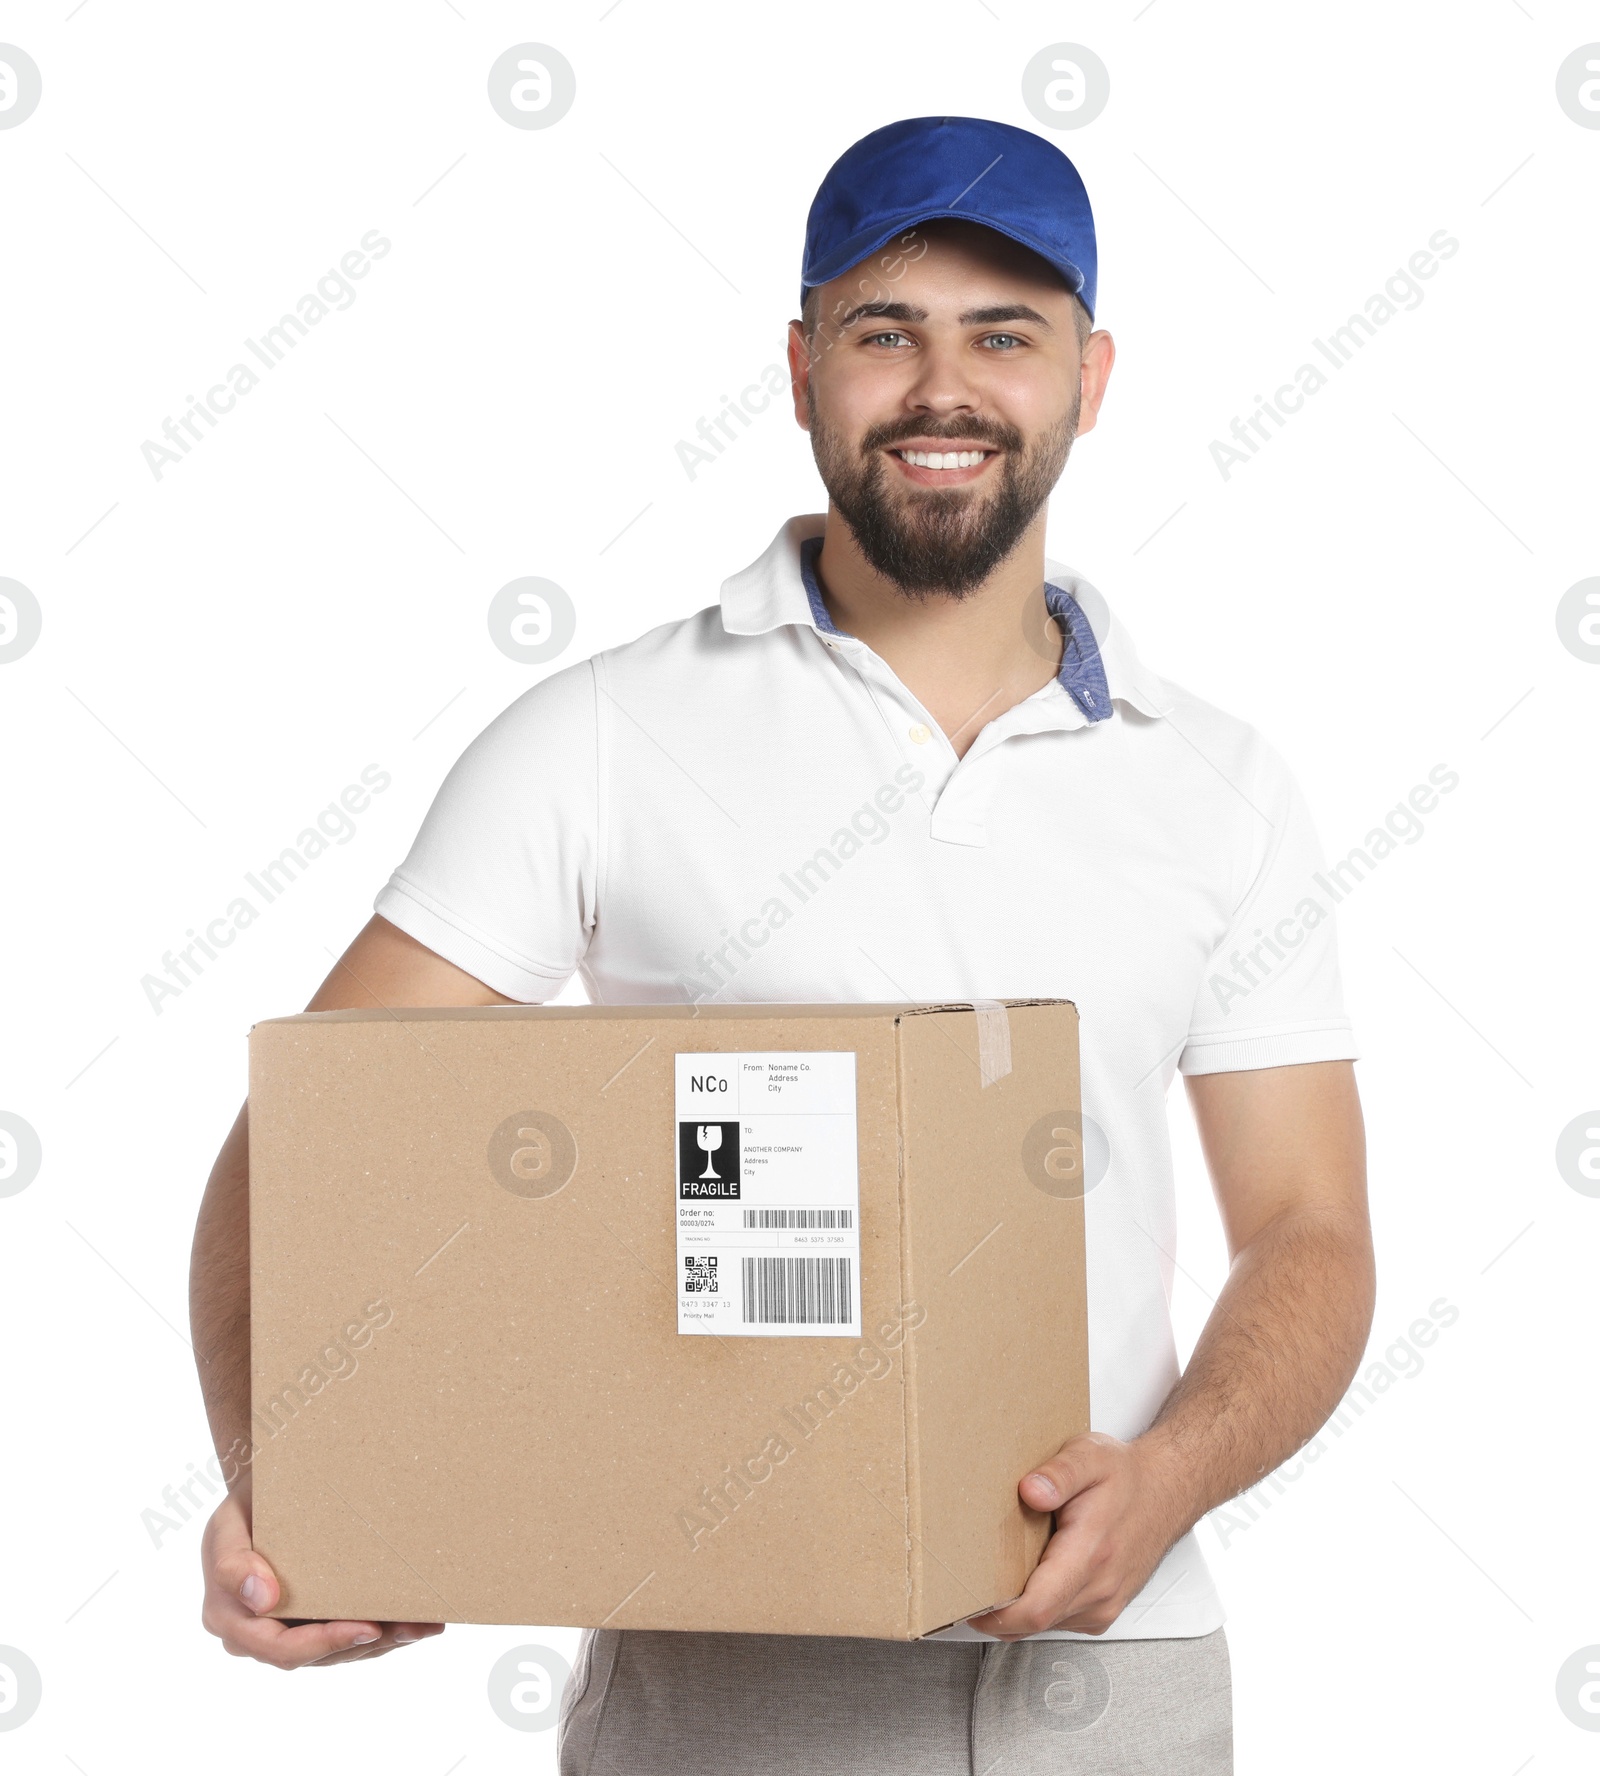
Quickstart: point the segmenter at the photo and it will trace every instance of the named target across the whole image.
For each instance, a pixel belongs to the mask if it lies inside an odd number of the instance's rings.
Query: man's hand
[[[1024,1503],[1038,1511],[1055,1511],[1055,1529],[1019,1600],[968,1620],[976,1630],[1009,1641],[1051,1629],[1103,1634],[1145,1583],[1167,1550],[1187,1526],[1184,1506],[1170,1472],[1144,1438],[1131,1444],[1094,1431],[1074,1438],[1020,1482],[1018,1491]]]
[[[285,1670],[311,1665],[330,1665],[371,1657],[444,1631],[443,1624],[334,1621],[294,1625],[262,1614],[278,1603],[279,1587],[269,1563],[252,1549],[248,1488],[243,1486],[230,1493],[211,1516],[201,1546],[206,1591],[201,1621],[209,1632],[219,1637],[230,1655],[250,1657]]]

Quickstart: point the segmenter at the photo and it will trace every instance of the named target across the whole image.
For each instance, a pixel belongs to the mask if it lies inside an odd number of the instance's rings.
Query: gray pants
[[[895,1643],[862,1639],[604,1630],[586,1632],[563,1704],[557,1752],[560,1776],[818,1776],[1074,1776],[1230,1776],[1233,1767],[1230,1667],[1224,1632],[1194,1638],[1153,1640]]]

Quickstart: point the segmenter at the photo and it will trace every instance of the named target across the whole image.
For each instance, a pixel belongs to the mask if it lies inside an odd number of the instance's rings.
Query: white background
[[[1120,350],[1100,428],[1081,442],[1053,502],[1050,549],[1101,587],[1154,668],[1261,726],[1297,770],[1331,855],[1343,855],[1440,762],[1461,785],[1340,909],[1346,989],[1359,1036],[1381,1274],[1374,1359],[1443,1296],[1461,1315],[1431,1352],[1242,1533],[1202,1533],[1230,1611],[1241,1771],[1440,1768],[1498,1776],[1591,1769],[1598,1742],[1558,1710],[1557,1668],[1600,1636],[1594,1533],[1594,1286],[1600,1207],[1557,1173],[1556,1136],[1600,1100],[1593,1021],[1597,667],[1560,645],[1556,601],[1597,562],[1594,304],[1600,138],[1556,105],[1557,66],[1600,33],[1600,7],[1544,0],[1324,7],[949,0],[827,8],[421,1],[248,7],[0,4],[0,34],[41,66],[43,103],[0,143],[0,569],[40,601],[42,640],[0,673],[4,856],[0,1105],[39,1131],[43,1170],[0,1208],[0,1636],[43,1670],[44,1705],[2,1748],[17,1774],[351,1764],[432,1775],[553,1768],[554,1735],[512,1732],[486,1704],[489,1665],[521,1641],[572,1649],[568,1631],[469,1628],[371,1664],[290,1676],[228,1659],[198,1627],[198,1521],[152,1545],[140,1515],[210,1452],[184,1331],[189,1232],[208,1168],[241,1100],[250,1022],[300,1008],[360,923],[462,745],[537,675],[490,645],[486,604],[514,576],[554,578],[578,606],[571,660],[705,605],[790,514],[822,505],[806,441],[777,402],[691,482],[673,446],[781,355],[810,195],[829,162],[866,129],[945,110],[1032,126],[1020,73],[1047,44],[1086,43],[1111,70],[1104,114],[1058,139],[1084,171],[1100,223],[1100,315]],[[394,246],[337,312],[157,482],[139,448],[374,227]],[[1255,458],[1224,481],[1207,448],[1442,227],[1461,250]],[[337,845],[158,1016],[140,983],[372,762],[394,781]],[[577,70],[577,103],[552,129],[512,129],[485,101],[489,64],[526,41],[554,44]],[[1172,1101],[1185,1228],[1175,1312],[1191,1341],[1225,1264],[1180,1087]]]

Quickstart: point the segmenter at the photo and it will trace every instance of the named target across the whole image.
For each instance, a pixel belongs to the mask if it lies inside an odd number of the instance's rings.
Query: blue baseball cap
[[[1096,296],[1097,256],[1092,210],[1083,182],[1071,160],[1057,146],[1026,130],[990,120],[964,117],[923,117],[892,123],[861,138],[833,164],[817,191],[808,216],[802,272],[802,304],[808,289],[829,282],[919,223],[947,217],[971,221],[994,230],[1036,253],[1057,270],[1093,317]]]

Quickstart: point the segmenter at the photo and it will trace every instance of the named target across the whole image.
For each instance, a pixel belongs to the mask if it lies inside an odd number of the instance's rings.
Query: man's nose
[[[967,349],[957,343],[926,342],[918,357],[916,375],[906,395],[907,406],[914,410],[942,417],[964,412],[977,412],[982,406],[982,390],[977,386]]]

